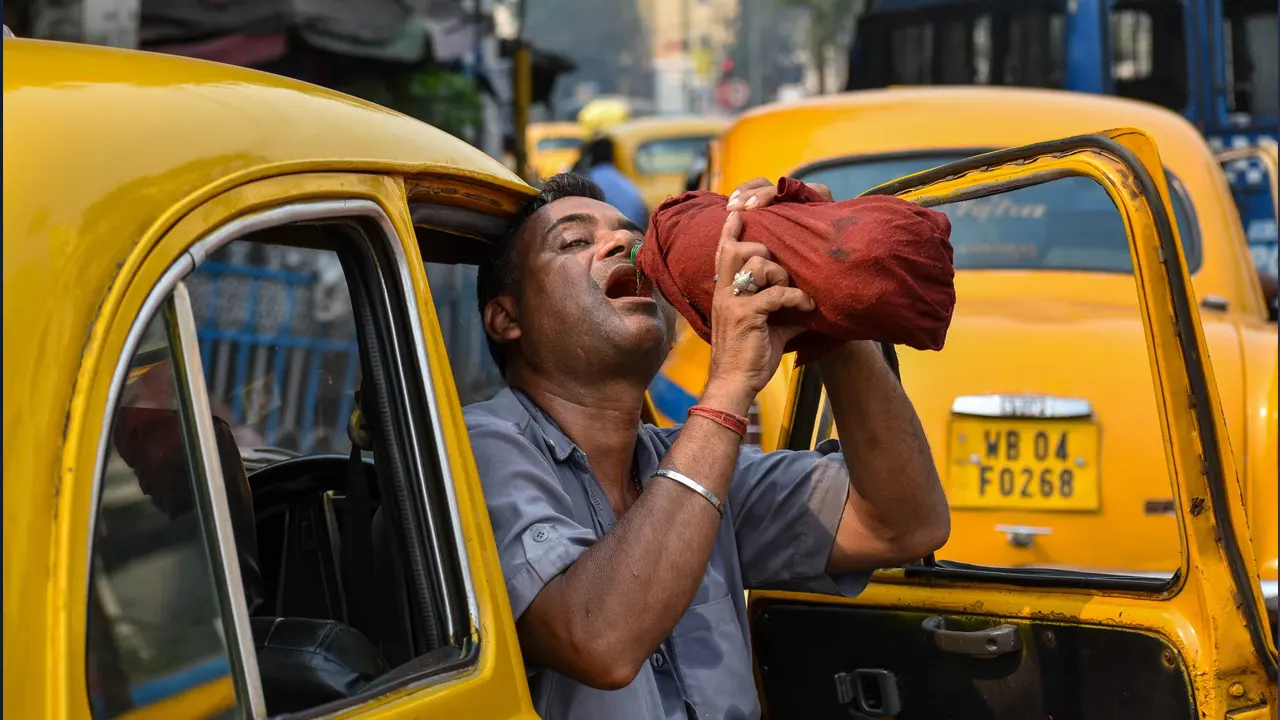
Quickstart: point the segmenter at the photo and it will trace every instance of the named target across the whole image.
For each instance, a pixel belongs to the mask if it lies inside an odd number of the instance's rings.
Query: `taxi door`
[[[1138,129],[1119,129],[985,154],[903,178],[872,190],[867,194],[890,194],[935,208],[1049,183],[1093,181],[1109,195],[1128,235],[1135,282],[1179,528],[1182,563],[1173,576],[1156,578],[1043,568],[998,568],[932,559],[877,573],[861,596],[851,599],[768,591],[750,593],[752,637],[763,704],[770,718],[1055,718],[1209,718],[1256,719],[1276,717],[1276,651],[1264,614],[1240,488],[1181,244],[1170,215],[1168,189],[1154,142]],[[801,448],[828,434],[829,415],[817,411],[823,393],[816,378],[800,369],[791,373],[787,446]],[[885,352],[896,370],[892,347]]]

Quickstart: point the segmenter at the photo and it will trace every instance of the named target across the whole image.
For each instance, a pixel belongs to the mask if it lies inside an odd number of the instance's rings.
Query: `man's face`
[[[639,228],[611,205],[587,198],[575,197],[556,200],[533,214],[519,231],[516,252],[521,274],[519,300],[520,346],[528,362],[568,370],[583,370],[624,368],[655,375],[670,348],[674,330],[674,311],[628,261],[629,250],[644,237]]]

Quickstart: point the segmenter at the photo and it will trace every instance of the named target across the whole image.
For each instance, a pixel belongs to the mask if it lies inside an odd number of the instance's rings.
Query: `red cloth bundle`
[[[942,349],[955,305],[953,249],[949,241],[951,225],[946,215],[890,196],[874,196],[838,202],[829,201],[799,181],[785,176],[778,181],[778,194],[769,207],[744,212],[741,241],[767,245],[775,261],[788,271],[793,285],[811,295],[817,309],[808,313],[784,309],[772,316],[772,323],[804,326],[807,330],[793,339],[785,350],[797,352],[800,365],[810,362],[849,340],[872,340],[931,350]],[[667,200],[655,210],[635,262],[704,341],[709,342],[716,251],[722,227],[728,216],[726,196],[698,190]]]

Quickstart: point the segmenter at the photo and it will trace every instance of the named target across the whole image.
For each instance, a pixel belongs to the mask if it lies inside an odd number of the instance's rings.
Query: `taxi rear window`
[[[704,156],[712,137],[707,136],[666,138],[654,140],[643,143],[635,150],[633,161],[636,171],[644,175],[687,173],[700,156]]]
[[[1016,192],[950,204],[943,208],[951,221],[956,270],[1066,270],[1127,274],[1132,272],[1128,241],[1121,216],[1107,194],[1092,179],[1077,177],[1022,189]],[[837,201],[851,198],[883,183],[968,156],[948,154],[861,158],[824,162],[793,174],[806,182],[827,184]],[[1198,237],[1193,229],[1187,204],[1176,178],[1169,174],[1174,212],[1190,273],[1198,270],[1201,256]]]
[[[547,151],[577,149],[582,144],[582,139],[575,137],[553,137],[540,139],[536,145],[536,149],[540,151]]]

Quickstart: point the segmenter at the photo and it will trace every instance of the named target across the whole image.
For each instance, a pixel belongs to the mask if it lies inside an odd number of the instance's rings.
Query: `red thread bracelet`
[[[695,405],[689,409],[688,415],[702,417],[713,421],[732,431],[740,437],[745,438],[748,428],[748,422],[747,418],[703,405]]]

